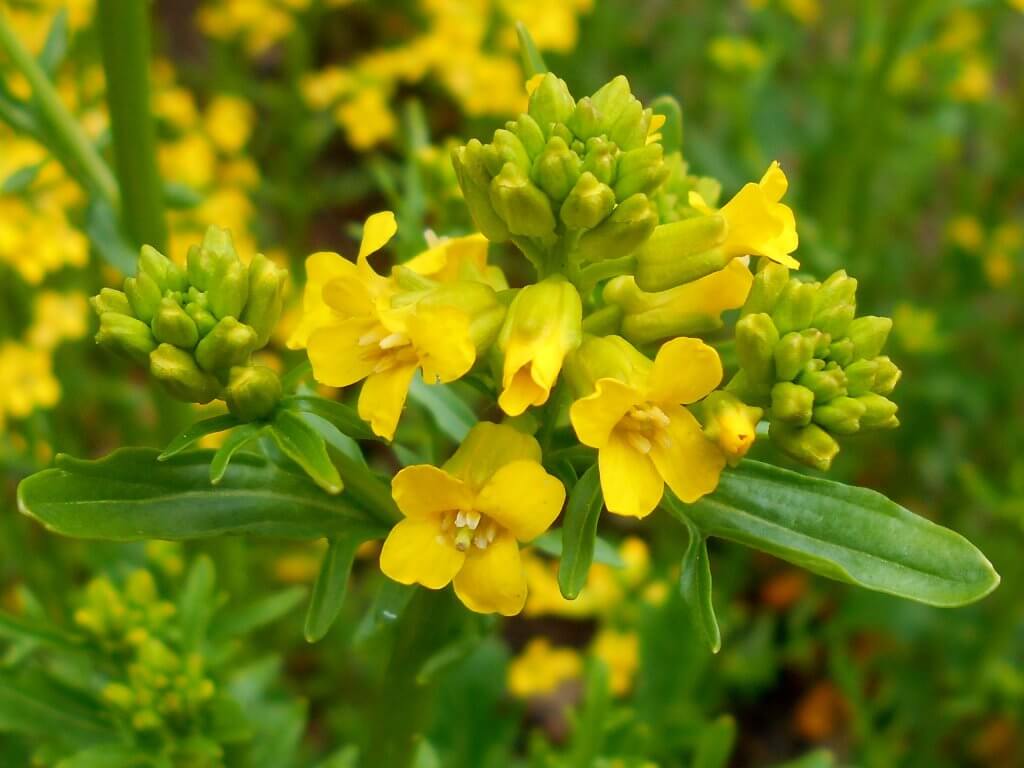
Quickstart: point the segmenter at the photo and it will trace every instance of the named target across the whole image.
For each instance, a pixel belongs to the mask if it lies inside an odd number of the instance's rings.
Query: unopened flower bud
[[[845,372],[848,382],[848,395],[855,396],[864,394],[873,390],[878,370],[878,364],[873,360],[860,359],[855,361],[845,368]]]
[[[255,254],[248,268],[248,297],[241,318],[243,322],[253,328],[257,335],[256,348],[261,348],[266,345],[281,315],[283,307],[286,272],[262,254]]]
[[[725,391],[719,390],[711,393],[700,404],[705,434],[720,447],[731,465],[738,463],[746,454],[756,439],[756,427],[763,413],[762,409],[747,405],[734,395]]]
[[[154,280],[146,272],[141,272],[135,277],[126,279],[124,285],[124,291],[130,303],[134,315],[138,318],[147,323],[151,321],[160,303],[162,296],[162,291]]]
[[[779,341],[779,334],[768,314],[759,313],[748,315],[737,322],[735,334],[736,340],[736,353],[748,384],[758,394],[767,395],[776,379],[774,351]]]
[[[830,342],[828,353],[828,359],[843,367],[849,365],[854,359],[854,343],[849,337]]]
[[[528,172],[531,166],[529,155],[519,138],[509,130],[499,129],[494,132],[493,141],[484,148],[484,156],[487,167],[492,176],[498,175],[507,163],[511,163],[524,172]]]
[[[176,264],[168,259],[151,246],[143,245],[140,252],[139,263],[139,271],[149,274],[161,289],[163,291],[183,291],[187,286],[187,279],[183,270]]]
[[[742,314],[765,313],[771,314],[774,309],[779,297],[789,281],[789,269],[782,265],[763,259],[759,268],[755,274],[753,283],[747,301],[743,307]]]
[[[554,135],[547,143],[546,147],[537,157],[534,163],[531,176],[535,183],[554,201],[559,202],[565,199],[581,174],[581,161],[578,155],[570,150],[563,139]]]
[[[217,323],[217,319],[199,302],[191,301],[184,306],[186,312],[195,324],[200,337],[206,336],[214,327]]]
[[[102,288],[99,294],[90,298],[90,304],[98,316],[102,316],[104,313],[111,312],[132,316],[132,310],[131,305],[126,295],[121,291],[109,288]]]
[[[577,250],[583,260],[596,261],[611,258],[620,258],[630,254],[650,237],[657,224],[657,213],[654,206],[646,195],[636,194],[619,204],[603,222],[593,229],[585,233],[580,239]]]
[[[621,150],[626,151],[645,146],[650,122],[651,110],[645,110],[639,100],[633,98],[628,102],[615,122],[607,132],[608,136],[618,145]]]
[[[281,398],[282,390],[280,379],[274,371],[264,366],[241,366],[230,369],[228,384],[224,391],[224,399],[230,411],[241,420],[247,422],[267,417],[274,409]]]
[[[450,307],[463,313],[469,319],[469,334],[479,354],[494,344],[501,328],[507,309],[490,286],[477,281],[454,281],[437,285],[418,301],[417,306],[422,309],[428,309],[434,307]]]
[[[579,139],[585,140],[605,132],[602,125],[601,116],[594,106],[590,97],[583,97],[577,102],[573,112],[565,123]]]
[[[160,303],[159,307],[151,323],[153,334],[157,341],[170,344],[186,350],[191,350],[199,340],[199,334],[196,324],[179,304],[170,298],[163,298]]]
[[[636,283],[645,291],[657,292],[696,280],[724,268],[731,259],[715,247],[725,238],[725,221],[723,217],[715,215],[695,217],[658,226],[637,253]]]
[[[814,355],[814,351],[821,334],[815,329],[800,331],[791,331],[782,336],[774,351],[775,369],[776,379],[780,381],[792,381],[805,367]]]
[[[880,354],[885,344],[892,327],[892,320],[886,317],[864,316],[855,319],[851,322],[847,331],[847,336],[853,343],[854,359],[873,358]]]
[[[545,147],[545,137],[543,131],[536,121],[529,114],[523,113],[514,121],[508,123],[505,127],[517,136],[531,158],[535,158]]]
[[[861,422],[862,427],[866,429],[895,428],[899,423],[896,415],[898,408],[896,404],[884,396],[874,393],[868,393],[855,398],[865,409]]]
[[[779,382],[772,387],[771,394],[771,419],[773,423],[777,421],[800,426],[810,423],[812,415],[814,399],[813,393],[804,387],[788,382]]]
[[[615,196],[613,191],[606,185],[598,181],[594,175],[588,172],[582,173],[561,207],[560,218],[569,229],[589,229],[595,227],[609,215],[615,206]]]
[[[582,171],[591,173],[600,182],[607,185],[611,185],[616,176],[618,164],[617,155],[617,148],[603,136],[589,138],[586,143],[586,152],[582,166]]]
[[[622,154],[618,163],[618,174],[614,189],[617,199],[623,200],[637,193],[652,194],[666,179],[670,171],[662,161],[663,150],[660,144],[652,143]]]
[[[600,336],[586,335],[579,347],[566,357],[564,371],[566,379],[576,399],[588,396],[593,393],[597,381],[604,378],[613,378],[623,382],[643,381],[651,370],[652,362],[625,339],[616,335]]]
[[[843,435],[853,434],[859,431],[861,419],[865,413],[865,406],[857,399],[845,396],[835,398],[829,402],[814,408],[813,418],[816,423],[832,433]]]
[[[548,126],[553,123],[565,123],[573,113],[575,106],[574,100],[565,82],[550,72],[545,74],[531,95],[528,110],[529,114],[544,131],[548,130]]]
[[[212,274],[206,291],[210,310],[218,318],[231,317],[240,318],[248,297],[249,279],[247,267],[240,260],[235,250],[229,232],[210,226],[204,239],[203,249],[213,253]]]
[[[535,185],[531,182],[525,170],[512,163],[506,163],[499,174],[492,179],[490,186],[490,197],[493,208],[505,223],[509,232],[518,235],[542,238],[550,237],[554,234],[555,220],[548,197]]]
[[[483,146],[477,139],[472,139],[464,146],[453,149],[452,160],[457,179],[471,216],[478,229],[491,242],[506,242],[509,238],[509,228],[495,210],[490,198],[490,180],[483,162]]]
[[[625,76],[619,75],[607,83],[592,95],[591,100],[595,108],[601,116],[602,121],[606,122],[608,126],[614,125],[625,109],[634,99],[628,80]]]
[[[844,270],[838,270],[821,284],[815,299],[815,308],[812,325],[835,338],[844,336],[856,312],[856,298],[857,280],[849,277]]]
[[[875,361],[877,368],[873,391],[878,394],[883,395],[888,395],[893,391],[902,374],[899,368],[886,356],[875,357]]]
[[[254,329],[229,316],[219,320],[217,324],[198,344],[195,350],[196,359],[203,370],[210,372],[226,371],[231,367],[244,364],[256,346],[257,337]]]
[[[796,427],[780,422],[773,421],[769,431],[770,439],[783,451],[792,458],[821,471],[828,470],[839,449],[837,441],[822,428],[812,423],[806,426]]]
[[[140,363],[147,363],[150,354],[157,346],[149,327],[139,319],[127,315],[114,312],[104,312],[100,317],[100,326],[96,338],[97,343]]]
[[[822,403],[827,402],[837,397],[847,394],[846,385],[846,376],[842,368],[832,361],[827,364],[823,360],[812,359],[796,379],[797,383],[813,392],[816,401]]]
[[[171,394],[178,399],[188,402],[208,403],[219,395],[220,384],[214,376],[199,369],[191,354],[169,344],[160,344],[150,355],[150,370],[154,377],[161,381]]]
[[[803,282],[793,277],[784,287],[771,313],[773,320],[781,334],[808,328],[814,313],[815,299],[818,287],[818,283]]]

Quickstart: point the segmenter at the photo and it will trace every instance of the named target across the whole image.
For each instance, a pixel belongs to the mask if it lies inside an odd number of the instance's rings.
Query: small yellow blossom
[[[628,359],[627,367],[612,376],[599,377],[593,382],[594,391],[572,403],[569,416],[580,442],[597,449],[601,486],[608,511],[637,518],[646,516],[660,503],[666,483],[682,501],[690,503],[715,489],[726,460],[718,447],[705,437],[698,422],[685,406],[699,401],[717,387],[723,375],[717,352],[696,338],[677,338],[661,346],[653,364],[619,337],[606,337],[603,341],[619,348]]]
[[[991,66],[985,58],[977,54],[971,54],[964,57],[960,65],[959,73],[950,86],[950,92],[953,98],[967,102],[982,102],[991,95],[993,88],[993,79]]]
[[[479,613],[519,614],[527,598],[527,584],[517,541],[529,542],[548,529],[562,508],[566,492],[559,481],[542,469],[540,448],[535,439],[503,424],[477,423],[443,468],[420,464],[402,469],[392,480],[392,495],[405,518],[387,536],[380,558],[381,570],[390,578],[404,584],[416,583],[437,590],[453,581],[456,594],[467,607]]]
[[[763,61],[763,53],[760,47],[753,41],[746,38],[720,36],[713,39],[708,47],[708,54],[713,63],[724,71],[733,73],[754,72],[761,68]]]
[[[337,120],[345,129],[349,141],[356,150],[366,150],[385,140],[392,138],[397,128],[397,121],[388,104],[387,94],[378,88],[364,87],[359,89],[353,97],[345,101],[336,108],[335,115]]]
[[[609,686],[612,693],[617,696],[623,696],[631,690],[636,672],[639,666],[639,638],[635,632],[622,632],[611,629],[602,629],[594,640],[592,650],[594,655],[604,663],[609,673]]]
[[[88,329],[88,301],[83,293],[62,293],[51,291],[45,291],[37,295],[35,302],[33,323],[27,334],[27,340],[34,347],[47,350],[54,349],[61,341],[78,339],[85,335]]]
[[[520,655],[510,662],[507,673],[508,688],[514,697],[525,699],[553,693],[566,682],[579,679],[582,673],[582,659],[575,649],[553,647],[546,638],[534,638],[529,642]]]
[[[820,20],[822,13],[822,9],[820,0],[782,0],[782,4],[785,10],[798,21],[805,26],[811,26],[815,24]]]
[[[975,252],[982,247],[985,236],[984,230],[977,217],[970,214],[962,214],[952,218],[947,225],[947,235],[950,241],[958,247],[966,251]]]
[[[236,154],[244,148],[250,137],[255,116],[252,106],[245,100],[237,96],[217,95],[205,109],[204,121],[206,132],[217,148],[225,154]]]
[[[37,408],[51,408],[58,402],[60,394],[60,386],[53,374],[51,357],[47,350],[33,348],[11,341],[0,344],[0,427],[4,424],[7,418],[23,419],[31,414]]]
[[[788,181],[777,160],[771,164],[759,183],[748,183],[717,213],[724,218],[726,225],[725,242],[720,246],[727,256],[763,256],[792,269],[799,269],[799,263],[790,254],[799,246],[793,210],[780,202],[788,187]],[[715,214],[699,193],[692,191],[688,194],[690,205],[708,215]]]

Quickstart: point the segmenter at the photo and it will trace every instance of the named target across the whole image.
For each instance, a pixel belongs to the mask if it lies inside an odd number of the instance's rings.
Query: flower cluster
[[[899,372],[880,353],[879,318],[853,319],[851,282],[841,274],[820,285],[788,278],[798,241],[793,211],[782,202],[788,183],[778,163],[719,208],[717,181],[690,175],[679,151],[679,107],[644,108],[622,76],[577,101],[562,80],[549,73],[531,79],[528,111],[495,132],[490,143],[473,140],[451,152],[455,173],[478,234],[442,242],[382,275],[369,262],[397,231],[390,212],[369,217],[355,264],[334,253],[315,253],[308,261],[303,318],[289,344],[307,349],[316,380],[342,388],[363,381],[357,411],[379,437],[394,439],[411,381],[418,371],[427,385],[452,382],[473,373],[477,386],[489,388],[505,424],[478,423],[445,467],[409,466],[394,478],[393,495],[405,519],[392,530],[381,554],[382,569],[394,579],[437,589],[453,581],[459,598],[473,610],[511,614],[523,609],[527,584],[516,541],[528,542],[546,530],[559,513],[565,490],[542,469],[542,445],[533,435],[563,434],[594,450],[605,507],[614,514],[643,518],[660,505],[666,487],[683,502],[692,503],[715,489],[724,467],[741,459],[753,444],[761,415],[767,411],[777,441],[787,450],[813,430],[855,431],[847,411],[857,409],[856,426],[891,426],[894,408],[885,397]],[[752,373],[747,340],[738,340],[742,368],[723,390],[724,367],[715,348],[699,337],[724,326],[723,312],[745,307],[744,328],[763,318],[777,331],[766,354],[773,365],[778,346],[782,369]],[[537,281],[511,289],[502,270],[488,261],[489,245],[511,243],[536,271]],[[808,392],[807,413],[790,414],[770,397],[779,375],[789,397]],[[827,393],[813,382],[829,376],[838,383]],[[748,267],[749,256],[762,259],[757,278]]]
[[[281,397],[281,384],[275,372],[252,361],[252,354],[266,345],[282,311],[286,272],[259,253],[246,265],[240,260],[228,232],[211,226],[201,245],[190,248],[185,270],[149,246],[142,247],[137,276],[125,279],[123,291],[105,288],[91,301],[101,321],[96,342],[145,365],[173,396],[187,402],[206,403],[216,398],[224,399],[232,413],[245,422],[269,415]]]

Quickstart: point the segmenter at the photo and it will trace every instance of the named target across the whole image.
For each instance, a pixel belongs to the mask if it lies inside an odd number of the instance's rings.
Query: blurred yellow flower
[[[510,662],[507,673],[507,681],[509,690],[513,696],[524,699],[552,693],[567,681],[579,679],[582,673],[582,659],[575,649],[553,647],[546,638],[539,637],[531,640],[519,655]]]
[[[214,97],[205,110],[204,121],[206,133],[221,152],[228,154],[238,153],[244,148],[250,137],[255,116],[252,106],[245,100],[236,96],[222,94]]]
[[[612,693],[617,696],[622,696],[631,690],[636,672],[639,666],[639,636],[634,632],[604,628],[599,632],[593,643],[592,651],[607,667],[609,675],[609,686]]]
[[[61,293],[53,291],[44,291],[36,295],[33,322],[27,333],[27,342],[38,349],[51,350],[63,341],[78,339],[85,335],[88,329],[89,309],[87,299],[83,293]]]
[[[978,102],[983,101],[989,97],[993,89],[993,83],[991,67],[988,61],[979,54],[970,54],[961,61],[959,73],[950,86],[950,93],[953,98],[968,102]]]
[[[0,346],[0,427],[11,417],[17,419],[25,418],[38,408],[51,408],[59,401],[60,386],[52,371],[52,363],[49,351],[30,347],[13,341],[5,341]]]
[[[822,13],[822,9],[820,0],[782,0],[782,5],[785,10],[798,21],[806,26],[814,25],[820,20]]]
[[[752,72],[757,70],[763,65],[763,53],[760,47],[752,40],[745,38],[720,36],[713,39],[709,45],[708,54],[712,62],[724,71],[733,73]]]
[[[951,218],[947,225],[947,236],[952,243],[963,250],[976,253],[983,245],[985,236],[984,229],[976,216],[969,214],[962,214]]]
[[[379,88],[373,87],[361,87],[356,91],[354,96],[340,104],[334,112],[339,123],[344,127],[349,141],[356,150],[366,150],[393,136],[397,127],[397,122],[388,103],[388,95]]]

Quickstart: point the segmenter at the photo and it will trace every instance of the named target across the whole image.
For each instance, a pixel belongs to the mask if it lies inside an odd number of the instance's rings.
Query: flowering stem
[[[117,174],[123,196],[122,220],[125,231],[137,245],[149,244],[160,250],[165,250],[167,238],[162,185],[156,165],[156,139],[150,99],[149,75],[150,61],[150,40],[149,3],[138,0],[99,0],[98,15]]]
[[[61,157],[71,165],[68,170],[86,187],[117,208],[119,197],[118,186],[110,170],[80,126],[62,103],[52,83],[30,52],[26,50],[8,23],[5,14],[0,10],[0,50],[4,51],[14,65],[26,79],[32,90],[34,103],[50,137],[57,146]]]

